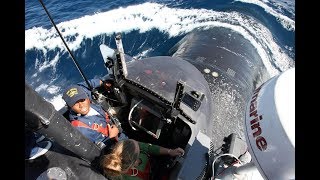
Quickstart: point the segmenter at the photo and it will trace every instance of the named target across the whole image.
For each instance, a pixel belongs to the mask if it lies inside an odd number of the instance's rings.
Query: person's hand
[[[119,129],[114,125],[109,126],[111,125],[109,124],[107,124],[108,131],[109,133],[109,137],[112,138],[117,137],[119,133]]]
[[[174,149],[170,149],[168,150],[168,154],[173,157],[178,156],[183,156],[184,154],[184,150],[181,148],[178,148]]]

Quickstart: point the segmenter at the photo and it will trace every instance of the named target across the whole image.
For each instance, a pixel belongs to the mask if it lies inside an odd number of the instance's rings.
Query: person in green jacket
[[[111,179],[137,180],[146,180],[150,179],[150,167],[151,169],[149,155],[168,155],[172,157],[180,156],[184,156],[184,150],[180,148],[171,149],[165,148],[160,146],[147,143],[139,142],[132,139],[126,139],[128,140],[118,141],[110,153],[103,155],[103,156],[100,162],[101,167],[103,171],[104,175]]]

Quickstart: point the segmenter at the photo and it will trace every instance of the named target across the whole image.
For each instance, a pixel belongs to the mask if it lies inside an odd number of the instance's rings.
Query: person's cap
[[[86,93],[81,86],[77,85],[72,85],[65,89],[62,97],[65,102],[66,102],[69,107],[72,107],[77,101],[81,99],[85,99],[89,97],[87,95]]]

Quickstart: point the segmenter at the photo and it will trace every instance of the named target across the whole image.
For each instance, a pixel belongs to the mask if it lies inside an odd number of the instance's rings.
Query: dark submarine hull
[[[209,132],[213,147],[210,146],[210,151],[217,149],[223,144],[223,138],[232,133],[237,133],[241,138],[245,139],[243,135],[245,111],[246,104],[255,87],[262,83],[268,79],[268,74],[261,60],[254,47],[245,39],[240,35],[229,30],[221,28],[215,28],[206,30],[196,30],[187,35],[176,45],[171,50],[172,56],[186,60],[192,64],[201,72],[208,83],[211,92],[212,106],[212,123],[209,123],[211,127],[206,127]],[[27,127],[44,135],[53,142],[53,145],[48,153],[34,160],[25,162],[25,179],[36,179],[43,172],[51,167],[61,167],[64,171],[69,179],[107,179],[92,167],[91,162],[96,161],[99,156],[99,149],[85,137],[74,129],[59,112],[54,110],[53,106],[40,97],[35,91],[26,86],[26,116]],[[195,171],[199,173],[206,162],[201,162],[195,163],[194,160],[199,159],[199,155],[193,154],[193,163],[199,165],[199,170],[186,168],[191,165],[185,165],[180,173],[179,177],[199,177],[194,175]],[[38,120],[33,119],[44,119],[49,119],[51,125],[47,127],[41,127]],[[207,147],[198,142],[199,147],[203,147],[203,151],[208,151]],[[68,133],[71,132],[76,135],[71,138]],[[43,104],[39,106],[34,106],[38,101]],[[190,154],[199,150],[191,149]],[[203,126],[206,122],[197,122]],[[81,148],[75,145],[81,143]],[[33,117],[37,113],[40,117]],[[191,159],[186,158],[187,162]]]
[[[213,123],[212,132],[212,137],[210,137],[212,141],[214,150],[219,148],[223,143],[223,138],[233,133],[237,133],[241,139],[245,140],[244,131],[244,127],[245,107],[254,89],[264,82],[269,79],[269,75],[255,47],[246,39],[241,35],[229,29],[221,28],[212,28],[205,30],[196,30],[187,35],[170,50],[173,57],[179,57],[190,62],[202,72],[209,85],[213,106],[213,115],[212,119]],[[208,68],[210,71],[208,74]]]

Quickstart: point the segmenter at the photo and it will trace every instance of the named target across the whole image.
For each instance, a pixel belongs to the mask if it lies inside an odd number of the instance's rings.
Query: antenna
[[[80,67],[77,61],[75,60],[74,56],[71,52],[68,46],[62,36],[60,32],[56,26],[51,16],[45,6],[43,2],[41,1],[43,0],[39,0],[39,1],[44,9],[50,20],[52,24],[58,33],[69,53],[72,59],[80,73],[83,78],[87,84],[90,90],[93,90],[92,86],[91,86]]]
[[[128,73],[126,64],[124,55],[124,51],[121,37],[121,36],[120,32],[119,34],[117,34],[115,39],[116,39],[117,50],[118,50],[120,57],[122,68],[124,78],[125,77],[126,77]]]

